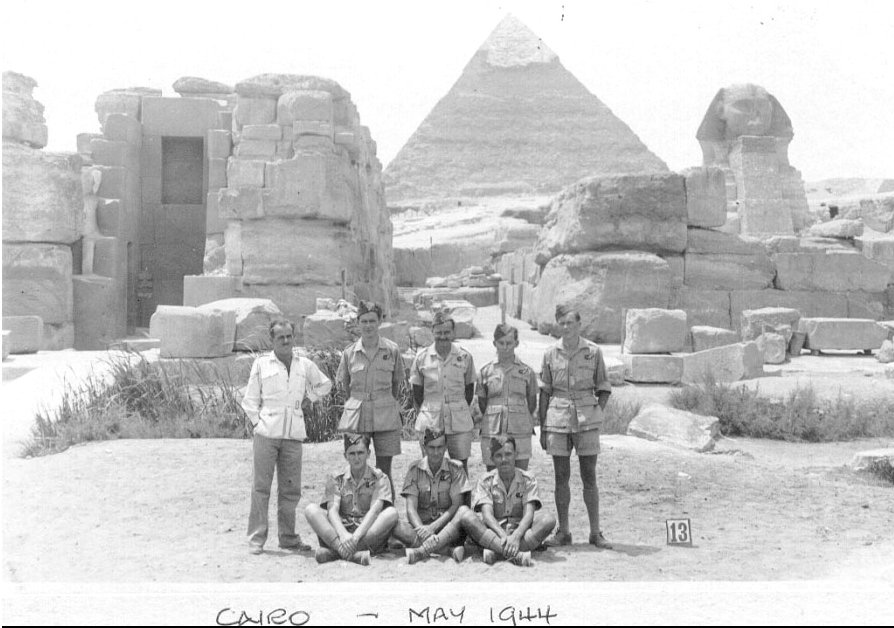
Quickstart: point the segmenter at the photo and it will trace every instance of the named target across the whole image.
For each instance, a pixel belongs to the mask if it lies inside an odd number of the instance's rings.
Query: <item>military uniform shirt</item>
[[[434,474],[429,467],[428,456],[412,463],[407,472],[401,494],[405,496],[415,495],[417,499],[417,511],[423,523],[428,524],[435,520],[442,514],[450,509],[454,498],[465,493],[470,493],[472,488],[467,475],[461,463],[444,456],[440,468]]]
[[[384,501],[386,507],[392,505],[393,499],[390,483],[387,475],[380,470],[367,465],[366,470],[358,483],[353,480],[349,465],[342,473],[333,474],[327,479],[325,499],[321,507],[326,508],[336,494],[340,496],[339,514],[344,524],[358,526],[376,501],[380,499]]]
[[[525,504],[533,503],[536,511],[542,506],[536,480],[533,475],[523,470],[517,468],[508,490],[499,476],[499,469],[495,469],[482,475],[478,481],[472,497],[472,509],[478,511],[485,504],[492,505],[496,520],[503,528],[511,531],[516,527],[524,515]]]

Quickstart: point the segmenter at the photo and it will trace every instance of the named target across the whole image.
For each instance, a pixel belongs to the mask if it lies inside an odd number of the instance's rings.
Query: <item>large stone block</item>
[[[764,253],[757,255],[713,254],[697,254],[686,252],[685,257],[684,284],[690,287],[709,290],[748,290],[768,288],[772,286],[775,273],[773,265],[768,256]]]
[[[326,347],[342,349],[351,342],[352,338],[345,325],[345,320],[336,313],[329,310],[320,310],[306,317],[303,324],[303,346],[310,348],[321,348]]]
[[[206,99],[151,97],[143,97],[141,119],[144,134],[172,137],[198,137],[205,138],[208,130],[217,128],[219,106],[214,100]]]
[[[229,158],[226,170],[226,180],[231,188],[257,187],[260,188],[264,186],[266,161],[260,160],[255,160],[239,159],[231,157]]]
[[[221,220],[249,220],[263,218],[265,214],[262,190],[258,187],[221,188],[217,194],[219,216]]]
[[[863,222],[859,220],[839,219],[835,219],[827,222],[815,224],[808,229],[807,234],[814,237],[820,237],[844,239],[852,239],[862,235],[864,228]]]
[[[120,282],[112,278],[93,275],[79,275],[73,277],[74,315],[74,347],[78,350],[105,350],[117,339],[124,337],[127,331],[124,297]]]
[[[665,353],[681,351],[685,348],[688,329],[686,312],[682,310],[673,310],[653,308],[642,309],[632,308],[626,311],[625,333],[622,352],[634,354],[642,354]]]
[[[879,465],[886,466],[889,473],[894,472],[894,447],[889,447],[880,449],[862,451],[855,454],[850,464],[851,468],[857,471],[865,471],[870,469]]]
[[[887,331],[885,327],[870,319],[807,318],[801,318],[798,327],[798,331],[805,333],[806,337],[804,347],[811,350],[877,350],[887,337]]]
[[[236,146],[234,152],[234,156],[243,158],[256,159],[263,159],[269,161],[273,160],[277,147],[277,142],[272,140],[260,140],[242,139]]]
[[[687,206],[688,225],[696,227],[721,227],[726,223],[727,201],[725,172],[721,169],[716,167],[691,168],[683,172],[685,179],[685,187]]]
[[[199,358],[224,356],[232,352],[235,335],[235,313],[229,312],[200,310],[192,307],[160,305],[150,319],[150,336],[161,340],[160,357],[175,358]]]
[[[721,436],[719,418],[699,415],[682,410],[675,409],[656,403],[650,403],[641,409],[628,427],[627,434],[650,440],[663,442],[699,452],[711,451],[714,447],[717,439]]]
[[[100,124],[104,126],[107,118],[110,114],[120,114],[128,116],[137,120],[141,120],[141,104],[144,96],[150,96],[161,97],[162,91],[158,89],[141,87],[110,90],[98,96],[95,102],[95,109]]]
[[[695,326],[691,327],[692,348],[693,353],[722,346],[738,343],[740,339],[738,334],[734,331],[727,329],[709,326]]]
[[[326,139],[326,143],[322,144],[313,143],[316,146],[324,146],[331,150],[331,145],[334,141],[334,130],[331,124],[325,121],[307,120],[302,121],[295,121],[292,126],[292,138],[297,141],[306,136],[318,137]],[[309,144],[305,143],[297,146],[300,149],[305,149],[309,147]]]
[[[282,313],[276,305],[270,299],[228,298],[201,305],[197,309],[204,311],[219,311],[232,313],[236,320],[234,351],[261,351],[270,350],[272,346],[269,330],[269,324],[274,320],[282,317]]]
[[[272,300],[280,309],[285,317],[296,325],[296,332],[301,333],[303,317],[316,312],[316,299],[321,298],[329,298],[337,300],[343,297],[343,292],[340,286],[314,284],[296,285],[270,284],[244,284],[240,296],[248,298],[262,298]]]
[[[227,275],[238,277],[242,277],[244,266],[242,248],[242,227],[243,223],[238,221],[230,221],[227,225],[224,234],[225,260],[225,267]]]
[[[788,291],[795,290],[831,291],[841,292],[852,291],[880,292],[884,291],[891,278],[892,270],[854,251],[829,250],[797,253],[785,253],[774,256],[777,272],[775,283],[777,288]]]
[[[894,363],[894,342],[889,339],[883,340],[883,342],[877,353],[877,360],[881,363],[885,364]]]
[[[265,210],[268,215],[298,218],[324,218],[341,222],[350,222],[360,204],[359,191],[356,187],[356,177],[349,165],[332,153],[298,152],[293,159],[269,164],[267,170],[267,189],[265,193]]]
[[[298,121],[320,121],[327,122],[331,127],[333,124],[333,99],[332,94],[326,91],[312,90],[289,91],[280,97],[277,103],[277,122],[282,125],[292,125]]]
[[[11,332],[7,330],[2,330],[2,347],[0,347],[2,350],[2,360],[5,361],[10,353],[10,340]]]
[[[74,348],[74,326],[72,322],[66,322],[55,324],[44,324],[42,334],[42,338],[41,351],[59,351]]]
[[[703,325],[731,329],[732,323],[730,312],[730,292],[722,290],[705,290],[683,286],[679,291],[679,299],[675,306],[686,311],[689,325]]]
[[[740,233],[748,235],[794,234],[793,222],[789,203],[783,200],[757,199],[750,199],[746,198],[738,200],[738,213],[740,228]]]
[[[788,339],[782,333],[766,332],[754,339],[757,343],[765,364],[780,364],[784,363],[787,357],[787,350],[791,334],[790,332]]]
[[[666,252],[682,252],[686,245],[687,208],[683,177],[675,174],[656,174],[652,175],[628,175],[585,179],[564,190],[553,202],[535,248],[538,263],[544,264],[557,255],[605,249],[626,248],[645,251]]]
[[[209,191],[215,191],[228,186],[227,159],[214,158],[208,160],[208,187]]]
[[[183,280],[183,305],[194,307],[220,300],[234,298],[240,296],[242,287],[242,278],[230,276],[186,275]]]
[[[620,356],[624,366],[624,379],[631,382],[640,383],[652,383],[675,384],[681,382],[683,371],[683,357],[678,355],[644,355],[624,353]]]
[[[246,124],[242,129],[242,140],[268,140],[278,141],[282,139],[282,127],[278,124],[252,125]]]
[[[741,313],[739,329],[743,340],[755,340],[766,331],[772,331],[787,325],[791,329],[796,329],[801,313],[795,308],[770,307],[751,310],[745,310]]]
[[[3,247],[3,316],[40,316],[45,324],[71,323],[72,319],[72,250],[67,246],[47,244],[11,244],[5,243]]]
[[[139,147],[142,141],[142,125],[138,120],[128,115],[114,113],[107,116],[104,126],[104,135],[106,139],[113,141],[120,141],[135,145]]]
[[[847,306],[847,318],[862,318],[881,319],[888,317],[887,308],[888,295],[884,292],[877,293],[859,292],[846,292]]]
[[[738,324],[743,311],[771,307],[778,307],[796,309],[804,316],[846,318],[848,314],[848,303],[846,295],[841,293],[806,291],[760,290],[730,292],[730,307],[731,319]]]
[[[863,240],[862,247],[862,252],[864,256],[878,263],[882,264],[894,273],[894,237],[887,237],[873,240]]]
[[[216,129],[212,129],[207,132],[206,143],[206,152],[209,159],[226,159],[231,155],[232,149],[232,134],[229,130]]]
[[[76,155],[67,155],[48,153],[10,142],[3,142],[2,169],[2,237],[4,242],[54,242],[68,244],[77,241],[83,229],[83,199],[80,172],[80,158]]]
[[[139,169],[139,162],[141,151],[141,147],[139,144],[129,143],[125,141],[112,141],[105,139],[95,139],[91,141],[91,155],[94,163],[98,165],[113,166],[118,166],[128,168],[135,170]]]
[[[553,258],[545,267],[533,297],[532,316],[543,333],[558,332],[555,322],[555,306],[560,303],[578,309],[583,319],[582,335],[597,342],[620,342],[623,324],[622,313],[625,308],[667,308],[670,296],[670,271],[666,262],[652,253],[621,251],[608,253],[585,253],[574,255],[563,255]]]
[[[243,268],[243,279],[246,284],[317,284],[340,285],[342,281],[341,269],[347,269],[349,273],[356,265],[352,262],[352,247],[349,228],[335,226],[327,222],[314,220],[286,220],[269,218],[261,221],[248,221],[243,223],[241,233]]]
[[[240,95],[237,100],[237,102],[234,112],[234,122],[240,129],[245,125],[262,125],[271,124],[276,121],[276,113],[277,103],[276,99],[265,97],[247,97]]]
[[[217,234],[223,234],[227,224],[227,219],[221,218],[219,199],[220,190],[214,190],[207,193],[206,198],[206,214],[205,227],[206,235]]]
[[[8,339],[4,341],[4,350],[11,354],[19,354],[36,353],[41,349],[43,342],[43,320],[38,316],[2,316],[2,329],[10,332]]]
[[[686,252],[697,254],[716,254],[754,256],[759,256],[766,253],[766,249],[760,240],[752,237],[726,233],[719,230],[699,228],[689,228],[687,232],[687,239]]]
[[[196,386],[215,386],[222,381],[238,388],[245,386],[248,380],[255,357],[248,353],[235,353],[223,357],[207,358],[160,358],[157,364],[171,379]]]
[[[380,336],[391,340],[397,343],[402,352],[410,348],[410,329],[409,324],[405,321],[398,321],[396,322],[385,322],[380,326],[379,331]]]
[[[715,348],[684,355],[683,360],[683,371],[682,384],[699,384],[710,378],[719,383],[726,382],[731,382],[759,377],[763,374],[763,357],[756,342],[750,341]]]
[[[41,148],[47,145],[47,128],[45,122],[43,105],[33,98],[33,89],[37,86],[36,80],[21,74],[5,70],[3,74],[3,116],[2,133],[3,137],[18,142],[24,142],[35,148]]]

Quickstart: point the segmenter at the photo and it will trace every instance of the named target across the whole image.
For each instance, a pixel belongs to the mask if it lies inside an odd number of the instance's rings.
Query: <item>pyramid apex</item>
[[[534,63],[550,63],[559,57],[532,31],[522,22],[511,14],[507,14],[494,29],[479,49],[487,54],[486,60],[489,65],[500,67],[524,66]]]

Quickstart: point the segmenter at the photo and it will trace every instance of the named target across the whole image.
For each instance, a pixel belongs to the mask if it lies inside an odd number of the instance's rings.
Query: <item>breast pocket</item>
[[[595,360],[583,360],[580,364],[576,365],[574,369],[575,388],[579,390],[583,390],[594,387],[593,386],[595,367]]]
[[[370,510],[372,503],[372,499],[375,489],[375,485],[367,485],[365,484],[357,489],[356,497],[357,503],[357,508],[361,513],[365,514]]]
[[[527,390],[527,379],[521,375],[516,374],[512,374],[509,379],[510,393],[513,396],[526,396]]]
[[[274,371],[275,372],[262,373],[260,378],[262,395],[266,397],[274,397],[285,393],[286,388],[286,384],[280,374]]]
[[[395,366],[393,361],[384,362],[378,362],[376,365],[376,372],[375,377],[377,389],[382,390],[390,388],[393,380],[393,375]]]
[[[438,483],[437,490],[437,497],[439,510],[442,512],[447,510],[451,507],[450,486],[450,482],[449,477],[445,479],[441,479]]]

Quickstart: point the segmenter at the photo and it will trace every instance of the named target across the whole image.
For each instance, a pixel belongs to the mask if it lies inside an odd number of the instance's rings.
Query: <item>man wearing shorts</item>
[[[562,339],[547,350],[543,357],[540,379],[539,419],[541,428],[540,441],[542,448],[553,457],[555,476],[555,496],[558,518],[558,529],[550,545],[570,545],[572,541],[568,515],[570,503],[570,456],[573,448],[577,452],[583,488],[583,498],[587,509],[590,529],[589,542],[598,548],[611,549],[601,531],[599,521],[599,500],[596,479],[596,464],[599,451],[599,434],[603,419],[603,412],[611,391],[601,350],[597,345],[580,336],[581,323],[579,311],[561,306],[556,306],[556,320],[562,332]]]

